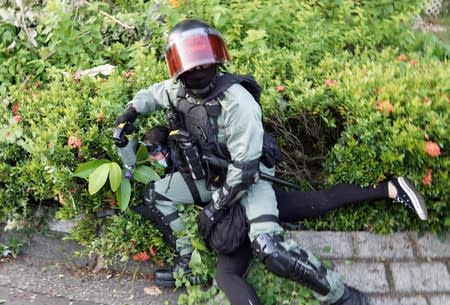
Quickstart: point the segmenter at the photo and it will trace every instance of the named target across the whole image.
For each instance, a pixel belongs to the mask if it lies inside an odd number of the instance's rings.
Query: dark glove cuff
[[[132,123],[137,119],[138,113],[136,109],[131,105],[128,105],[124,112],[116,118],[115,125],[116,127],[120,124],[125,122]]]

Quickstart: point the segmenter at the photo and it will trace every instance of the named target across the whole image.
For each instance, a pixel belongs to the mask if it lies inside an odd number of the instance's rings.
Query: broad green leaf
[[[144,184],[147,184],[152,181],[156,181],[160,179],[160,178],[156,172],[151,168],[147,166],[143,165],[141,165],[136,168],[133,174],[133,178],[137,181]]]
[[[119,208],[123,211],[128,207],[131,195],[131,186],[129,180],[125,179],[122,179],[119,187],[116,194],[116,198],[118,203]]]
[[[141,161],[145,161],[148,157],[149,154],[145,146],[141,144],[138,149],[136,155],[137,162]]]
[[[109,174],[109,178],[111,189],[114,192],[116,192],[120,185],[122,178],[122,171],[119,165],[115,162],[111,162],[110,165]]]
[[[102,188],[106,181],[107,180],[110,168],[110,164],[109,163],[105,163],[96,168],[89,176],[89,184],[88,189],[90,194],[92,195],[96,193]]]
[[[200,253],[196,250],[195,249],[192,253],[191,258],[189,265],[192,269],[195,266],[200,266],[202,263],[202,261]]]
[[[84,178],[84,179],[88,178],[91,173],[97,168],[103,164],[104,164],[111,161],[104,159],[100,159],[98,160],[92,160],[82,164],[77,168],[73,175],[77,177]]]

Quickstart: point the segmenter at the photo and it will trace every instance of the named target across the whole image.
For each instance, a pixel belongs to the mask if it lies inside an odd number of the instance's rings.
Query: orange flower
[[[152,256],[156,256],[157,254],[157,250],[156,246],[152,245],[149,249],[150,255]]]
[[[282,85],[277,85],[275,89],[279,92],[283,92],[285,89],[286,88]]]
[[[13,114],[16,115],[18,114],[20,109],[20,104],[18,103],[14,103],[16,104],[13,104],[11,109]]]
[[[114,198],[109,198],[108,201],[110,207],[114,207],[117,206],[118,203],[116,199]]]
[[[143,252],[138,253],[131,258],[135,261],[141,262],[146,261],[150,259],[149,255],[144,251],[145,252]]]
[[[70,136],[68,140],[68,144],[69,148],[77,148],[81,147],[81,141],[78,137],[74,136]]]
[[[400,61],[402,61],[406,62],[408,59],[407,55],[403,54],[401,54],[396,58]]]
[[[386,113],[387,115],[391,114],[394,110],[393,106],[388,99],[383,101],[379,102],[376,103],[376,106],[375,106],[378,111]]]
[[[186,1],[178,0],[169,0],[170,6],[174,8],[177,8],[181,6],[181,5],[185,5],[186,3]]]
[[[422,180],[423,185],[430,185],[432,182],[432,169],[429,168],[424,176]]]
[[[326,79],[325,81],[325,85],[329,87],[329,88],[333,88],[334,87],[338,84],[338,80]]]
[[[413,66],[415,66],[419,63],[418,62],[417,60],[410,60],[409,63],[410,64]]]
[[[437,157],[441,155],[441,153],[440,148],[438,144],[431,141],[426,141],[425,144],[425,151],[429,156],[433,157]]]
[[[17,123],[22,119],[21,115],[15,115],[14,118]]]

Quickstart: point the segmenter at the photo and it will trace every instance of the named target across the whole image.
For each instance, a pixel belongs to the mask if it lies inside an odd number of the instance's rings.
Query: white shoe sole
[[[427,220],[428,217],[426,205],[424,200],[418,193],[415,189],[413,185],[407,179],[403,177],[399,177],[398,179],[398,183],[411,199],[412,202],[416,212],[421,220]]]

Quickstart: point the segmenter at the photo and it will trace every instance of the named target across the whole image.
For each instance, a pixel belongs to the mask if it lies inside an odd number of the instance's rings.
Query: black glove
[[[131,135],[132,134],[134,130],[134,126],[132,124],[128,123],[124,123],[124,126],[116,126],[113,131],[113,135],[112,138],[116,146],[120,148],[124,147],[128,144],[128,140],[127,135]]]
[[[214,203],[211,201],[210,203],[206,205],[200,213],[199,216],[199,222],[198,224],[199,232],[206,241],[209,237],[209,236],[214,228],[215,224],[223,217],[225,213],[224,210],[219,210],[214,207]]]
[[[138,114],[136,110],[133,106],[128,106],[122,114],[117,117],[114,123],[114,125],[116,128],[119,124],[127,122],[131,124],[130,125],[137,119]]]

